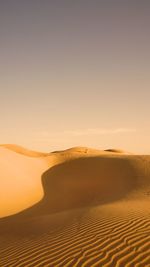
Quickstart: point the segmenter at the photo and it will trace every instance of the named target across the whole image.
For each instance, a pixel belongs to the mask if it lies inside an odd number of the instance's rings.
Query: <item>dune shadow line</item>
[[[93,206],[112,202],[120,199],[126,196],[136,185],[136,179],[133,167],[131,166],[130,161],[126,158],[112,158],[93,157],[89,158],[82,158],[69,161],[53,167],[46,171],[42,176],[42,183],[44,191],[44,196],[42,200],[38,203],[32,207],[20,213],[20,216],[29,216],[47,214],[52,214],[58,212],[80,208],[88,206],[92,207]]]

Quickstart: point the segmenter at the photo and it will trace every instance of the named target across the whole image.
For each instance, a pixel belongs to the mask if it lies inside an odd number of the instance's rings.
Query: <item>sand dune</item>
[[[5,148],[13,151],[14,152],[21,154],[25,156],[32,157],[41,157],[49,155],[46,153],[39,152],[26,149],[26,148],[16,145],[12,144],[3,144],[5,145],[0,145],[0,147],[4,147]]]
[[[48,163],[42,159],[36,158],[28,157],[7,149],[3,147],[0,147],[0,217],[10,215],[22,210],[32,205],[41,199],[43,195],[43,190],[41,184],[41,176],[44,171],[48,168]]]
[[[107,149],[104,151],[108,152],[121,153],[127,153],[123,151],[124,150],[116,149]]]
[[[99,266],[120,267],[124,266],[131,267],[150,266],[150,214],[149,210],[150,198],[150,156],[133,155],[119,150],[110,149],[106,151],[95,150],[83,147],[72,148],[64,151],[59,151],[34,157],[29,154],[18,151],[15,147],[0,147],[0,210],[1,214],[0,225],[0,236],[1,234],[0,247],[1,254],[0,261],[0,266],[23,266]]]

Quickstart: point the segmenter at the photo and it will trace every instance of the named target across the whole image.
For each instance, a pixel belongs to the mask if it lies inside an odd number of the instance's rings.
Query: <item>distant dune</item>
[[[116,149],[108,149],[104,151],[83,147],[76,147],[61,151],[57,151],[50,153],[42,153],[30,151],[15,145],[2,145],[0,148],[0,179],[0,249],[1,253],[0,260],[0,267],[43,266],[75,266],[120,267],[124,266],[131,267],[139,267],[150,266],[150,215],[149,211],[150,199],[150,156],[133,155],[133,154]]]
[[[0,145],[0,147],[4,147],[5,148],[13,151],[17,153],[21,154],[25,156],[32,157],[41,157],[49,155],[46,153],[38,152],[30,150],[27,149],[17,145],[11,144],[3,144],[5,145]]]
[[[123,151],[124,150],[116,149],[107,149],[104,151],[108,152],[121,153],[127,153]]]

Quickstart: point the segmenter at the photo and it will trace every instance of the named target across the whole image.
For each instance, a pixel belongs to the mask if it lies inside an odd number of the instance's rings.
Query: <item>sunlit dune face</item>
[[[30,158],[13,152],[3,148],[0,148],[0,217],[7,216],[18,212],[32,205],[40,200],[43,195],[43,190],[41,184],[41,176],[43,172],[48,168],[44,160],[35,158]]]

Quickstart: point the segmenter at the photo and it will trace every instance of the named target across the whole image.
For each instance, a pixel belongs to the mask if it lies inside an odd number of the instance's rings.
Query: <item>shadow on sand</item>
[[[70,210],[79,209],[88,207],[89,208],[95,206],[113,202],[123,198],[132,190],[136,187],[136,178],[134,169],[127,158],[95,157],[90,158],[82,158],[70,161],[53,167],[46,171],[42,176],[42,183],[44,191],[44,196],[42,200],[33,206],[15,215],[4,218],[0,220],[0,226],[3,224],[10,226],[19,222],[35,218],[39,218],[52,215],[56,213],[63,212]]]

